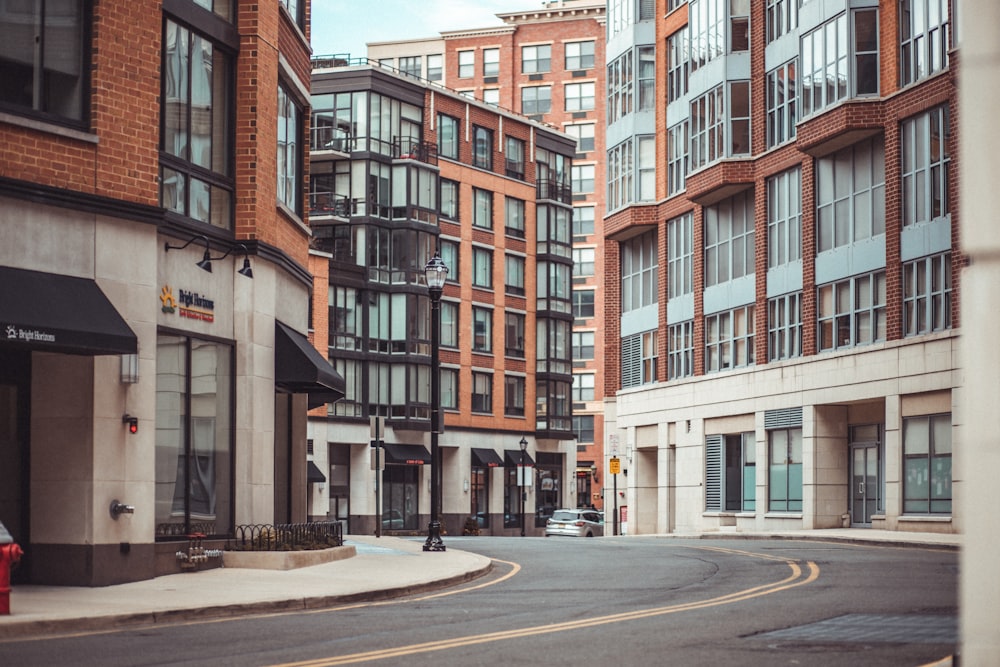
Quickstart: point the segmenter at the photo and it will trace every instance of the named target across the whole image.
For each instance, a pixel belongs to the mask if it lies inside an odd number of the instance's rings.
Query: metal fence
[[[343,523],[336,522],[317,522],[286,524],[261,524],[236,526],[232,537],[227,542],[226,549],[234,551],[283,551],[324,549],[343,545]]]

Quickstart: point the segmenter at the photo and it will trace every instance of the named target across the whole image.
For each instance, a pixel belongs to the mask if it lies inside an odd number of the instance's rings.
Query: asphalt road
[[[958,554],[954,551],[800,541],[651,538],[534,538],[450,537],[446,545],[495,558],[493,573],[464,586],[387,602],[355,604],[334,609],[190,623],[0,644],[0,666],[64,665],[109,667],[119,665],[310,666],[369,663],[383,665],[577,665],[607,662],[624,665],[807,665],[821,667],[838,665],[919,666],[952,655],[957,641]]]

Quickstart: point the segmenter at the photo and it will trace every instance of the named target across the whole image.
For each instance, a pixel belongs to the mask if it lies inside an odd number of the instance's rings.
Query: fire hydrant
[[[0,615],[10,615],[10,571],[13,566],[18,563],[23,553],[21,547],[17,543],[0,544]]]

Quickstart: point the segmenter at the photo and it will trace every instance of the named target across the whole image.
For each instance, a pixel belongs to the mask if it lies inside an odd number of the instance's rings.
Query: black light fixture
[[[526,450],[528,446],[528,441],[523,435],[519,443],[520,449],[520,457],[517,478],[520,497],[520,533],[521,537],[525,536],[525,515],[524,511],[525,497],[525,487],[523,483],[525,474],[524,471],[524,459]]]
[[[205,249],[202,260],[196,263],[198,267],[208,272],[212,272],[212,268],[208,238],[204,236],[195,236],[182,245],[176,246],[169,244],[169,242],[165,242],[164,247],[165,252],[171,250],[177,250],[186,248],[192,243],[196,241],[202,241],[205,245]]]
[[[440,333],[440,300],[449,269],[437,251],[424,268],[431,304],[431,434],[431,493],[430,516],[427,538],[423,547],[423,551],[446,551],[441,536],[441,526],[439,518],[441,498],[440,477],[440,452],[438,444],[438,435],[443,426],[440,417],[440,364],[439,355]]]
[[[216,257],[208,257],[212,261],[224,259],[238,249],[241,251],[244,256],[244,260],[242,268],[237,271],[239,274],[251,279],[253,279],[253,274],[251,265],[249,261],[249,252],[247,246],[244,244],[237,244],[229,249],[227,252],[220,256]]]
[[[126,413],[123,415],[122,422],[126,425],[128,430],[130,434],[136,434],[138,430],[138,420],[137,418]]]

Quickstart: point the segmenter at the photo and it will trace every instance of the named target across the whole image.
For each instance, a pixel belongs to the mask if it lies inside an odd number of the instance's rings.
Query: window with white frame
[[[724,87],[720,85],[692,101],[689,119],[690,125],[690,170],[697,170],[725,156],[724,129],[726,117],[724,93]]]
[[[669,380],[692,376],[694,372],[694,363],[693,320],[689,320],[668,326],[668,365],[667,372]]]
[[[950,0],[899,0],[900,62],[901,84],[905,86],[944,69],[948,66],[948,54],[950,39]]]
[[[590,319],[595,316],[594,303],[595,289],[574,289],[572,292],[572,312],[575,319]]]
[[[551,44],[540,45],[522,46],[521,51],[521,72],[525,74],[543,73],[551,71]]]
[[[565,44],[565,70],[582,70],[594,67],[595,61],[595,42],[592,40],[581,42],[570,42]]]
[[[572,356],[573,360],[590,360],[594,359],[594,350],[595,332],[591,331],[573,331],[572,336]]]
[[[573,209],[573,236],[579,239],[583,239],[594,234],[595,206],[580,206]]]
[[[577,139],[577,152],[584,153],[593,151],[595,147],[595,123],[580,123],[565,126],[563,131]]]
[[[427,79],[431,81],[439,81],[443,79],[443,56],[440,54],[432,54],[427,56]]]
[[[817,218],[817,250],[821,252],[844,246],[885,233],[885,185],[884,138],[880,136],[859,143],[815,161]]]
[[[488,48],[483,50],[483,77],[491,77],[498,76],[500,69],[500,52],[498,48]]]
[[[657,236],[655,230],[622,242],[620,246],[621,262],[621,312],[625,313],[657,303],[658,276]]]
[[[524,238],[525,234],[525,201],[514,197],[505,196],[505,232],[507,235]]]
[[[478,413],[492,413],[492,385],[493,377],[491,373],[473,371],[472,376],[471,411]]]
[[[521,110],[522,114],[529,116],[547,113],[551,110],[551,86],[529,86],[521,89]]]
[[[705,373],[748,366],[755,363],[754,343],[755,325],[753,304],[735,309],[705,316]]]
[[[749,155],[751,151],[750,106],[750,81],[735,81],[729,83],[729,95],[728,128],[729,134],[728,155]]]
[[[768,268],[774,268],[801,259],[801,168],[797,167],[776,175],[767,179]]]
[[[903,514],[950,514],[952,510],[952,420],[951,413],[903,418],[904,482]]]
[[[902,146],[902,220],[904,227],[938,219],[950,213],[948,190],[950,163],[949,145],[950,139],[950,120],[947,106],[939,106],[902,122],[900,142]]]
[[[858,10],[851,15],[849,28],[849,15],[845,13],[803,36],[801,42],[801,105],[799,110],[803,117],[807,117],[851,96],[878,95],[878,16],[876,10]],[[853,73],[850,62],[853,58],[855,67]]]
[[[693,293],[693,216],[690,212],[667,221],[668,295],[669,299]]]
[[[573,375],[572,396],[573,402],[581,402],[592,401],[594,398],[594,393],[595,373],[577,373]]]
[[[633,155],[633,142],[631,137],[608,151],[607,166],[607,207],[609,211],[617,209],[632,201]]]
[[[303,212],[302,190],[303,156],[302,146],[303,112],[292,96],[287,93],[284,85],[278,85],[277,185],[277,197],[279,202],[300,216]]]
[[[572,420],[573,425],[572,429],[577,439],[578,445],[581,443],[594,443],[594,415],[578,415],[574,414]]]
[[[705,279],[705,286],[713,286],[754,273],[754,244],[753,195],[752,190],[748,190],[704,209]]]
[[[903,268],[903,327],[905,336],[911,336],[951,329],[952,281],[951,253],[943,253],[904,263]]]
[[[655,140],[653,136],[643,136],[638,138],[637,162],[638,174],[637,185],[638,189],[637,196],[639,201],[652,201],[656,199],[656,179],[655,175],[656,157]]]
[[[733,53],[748,51],[750,44],[749,33],[750,11],[750,0],[729,0],[729,51]]]
[[[768,361],[774,361],[802,356],[803,325],[802,320],[802,292],[796,292],[768,299]]]
[[[590,193],[594,191],[595,179],[595,165],[591,164],[585,165],[574,165],[571,166],[571,185],[573,194]]]
[[[667,164],[667,195],[672,196],[685,191],[686,177],[689,167],[689,150],[690,146],[688,121],[684,120],[668,129]]]
[[[458,78],[470,78],[474,77],[475,71],[475,52],[471,50],[458,52]]]
[[[473,247],[473,274],[472,278],[473,286],[484,288],[492,288],[492,264],[493,258],[491,249],[477,247]]]
[[[525,258],[519,255],[505,254],[505,293],[521,296],[525,296]]]
[[[577,83],[566,84],[564,88],[564,93],[565,111],[570,112],[593,110],[595,107],[595,82],[583,82]]]
[[[485,352],[487,353],[492,351],[492,308],[473,306],[472,311],[473,336],[472,345],[473,352]]]
[[[688,92],[689,72],[688,43],[688,29],[686,27],[667,37],[667,103],[669,104],[683,98]]]
[[[691,47],[690,52],[692,72],[723,55],[726,49],[726,21],[728,0],[690,0],[688,9],[689,27],[691,38]]]
[[[638,70],[637,75],[638,93],[637,110],[653,109],[655,105],[655,78],[656,74],[655,47],[651,46],[641,46],[637,48],[638,60]]]
[[[591,247],[573,247],[573,260],[574,258],[573,273],[574,277],[586,277],[594,275],[595,257],[595,248]]]
[[[768,44],[780,37],[791,32],[798,27],[798,12],[799,0],[767,0],[765,20],[766,24],[766,40]]]
[[[855,347],[885,340],[886,332],[886,283],[884,270],[817,287],[818,313],[817,334],[819,351],[825,351]]]
[[[635,15],[634,10],[635,0],[608,0],[607,5],[607,20],[608,36],[612,37],[633,24]]]
[[[489,229],[493,229],[493,194],[491,191],[478,188],[473,188],[473,225],[480,228]]]
[[[633,108],[633,64],[634,60],[632,51],[628,51],[617,58],[607,66],[607,77],[606,81],[607,95],[607,117],[606,121],[609,125],[631,113]]]
[[[639,386],[656,382],[657,350],[657,331],[651,330],[622,338],[621,381],[623,388]]]
[[[854,96],[875,95],[879,94],[879,39],[878,12],[874,9],[869,10],[857,10],[853,12],[853,43],[854,73],[853,92]]]
[[[796,124],[797,120],[796,109],[797,94],[795,89],[796,81],[797,59],[788,62],[767,73],[766,82],[766,121],[767,147],[771,148],[794,138],[796,134]]]
[[[499,106],[500,98],[500,88],[487,88],[483,90],[483,102],[492,106]]]

